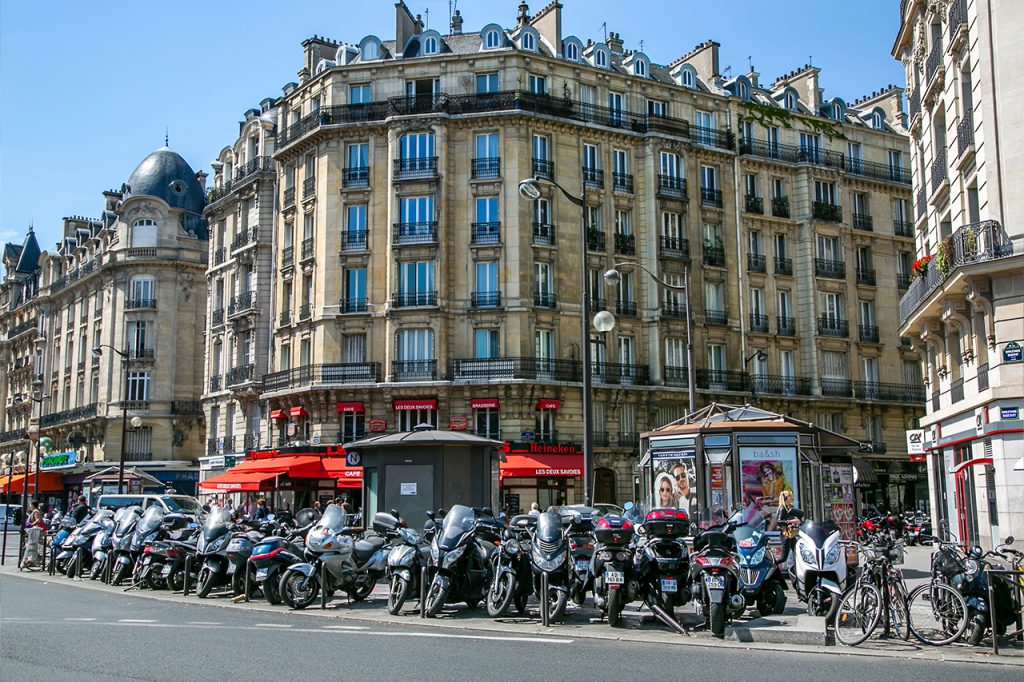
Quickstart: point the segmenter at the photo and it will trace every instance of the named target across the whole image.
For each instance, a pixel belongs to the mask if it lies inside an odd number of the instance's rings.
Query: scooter
[[[794,566],[795,574],[793,585],[799,600],[807,603],[807,611],[809,615],[829,618],[833,616],[847,582],[848,571],[845,552],[841,544],[840,528],[833,520],[818,522],[807,520],[799,528],[796,545]]]

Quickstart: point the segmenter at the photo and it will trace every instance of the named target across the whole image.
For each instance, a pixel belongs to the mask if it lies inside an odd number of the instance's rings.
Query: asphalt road
[[[323,619],[195,604],[161,602],[131,595],[106,593],[57,582],[44,582],[7,575],[0,577],[0,666],[5,680],[183,680],[235,679],[256,675],[261,679],[369,678],[453,681],[491,679],[625,680],[651,676],[653,671],[664,671],[664,679],[682,679],[699,670],[702,679],[783,679],[787,680],[896,679],[907,682],[943,679],[1004,680],[1018,671],[999,666],[844,655],[761,651],[727,648],[664,645],[499,633],[385,624],[342,618]]]

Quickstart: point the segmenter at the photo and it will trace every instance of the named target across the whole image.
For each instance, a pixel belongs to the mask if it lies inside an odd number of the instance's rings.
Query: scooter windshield
[[[546,512],[539,515],[537,523],[536,538],[546,542],[555,542],[561,539],[562,528],[560,515],[553,512]]]
[[[211,510],[204,521],[203,530],[203,536],[206,541],[210,541],[222,535],[226,532],[231,521],[231,514],[225,509],[221,507],[216,507]]]
[[[318,528],[327,528],[334,532],[338,532],[348,525],[348,516],[339,505],[330,504],[317,524]]]
[[[475,514],[471,508],[463,505],[454,505],[444,517],[442,525],[442,534],[440,540],[440,546],[450,549],[455,547],[464,535],[473,531],[475,524]]]
[[[146,535],[158,528],[162,522],[164,517],[164,509],[159,505],[155,505],[148,508],[143,515],[139,522],[136,531],[141,535]]]

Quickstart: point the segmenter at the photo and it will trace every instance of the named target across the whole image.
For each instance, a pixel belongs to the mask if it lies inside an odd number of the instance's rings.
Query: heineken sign
[[[43,470],[52,470],[70,468],[74,467],[77,463],[77,451],[68,451],[66,452],[46,455],[41,458],[40,467]]]

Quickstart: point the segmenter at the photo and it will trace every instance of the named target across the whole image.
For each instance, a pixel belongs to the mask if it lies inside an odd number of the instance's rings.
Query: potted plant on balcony
[[[910,281],[913,281],[926,275],[929,264],[934,256],[930,255],[926,255],[915,261],[912,265],[910,276]]]

